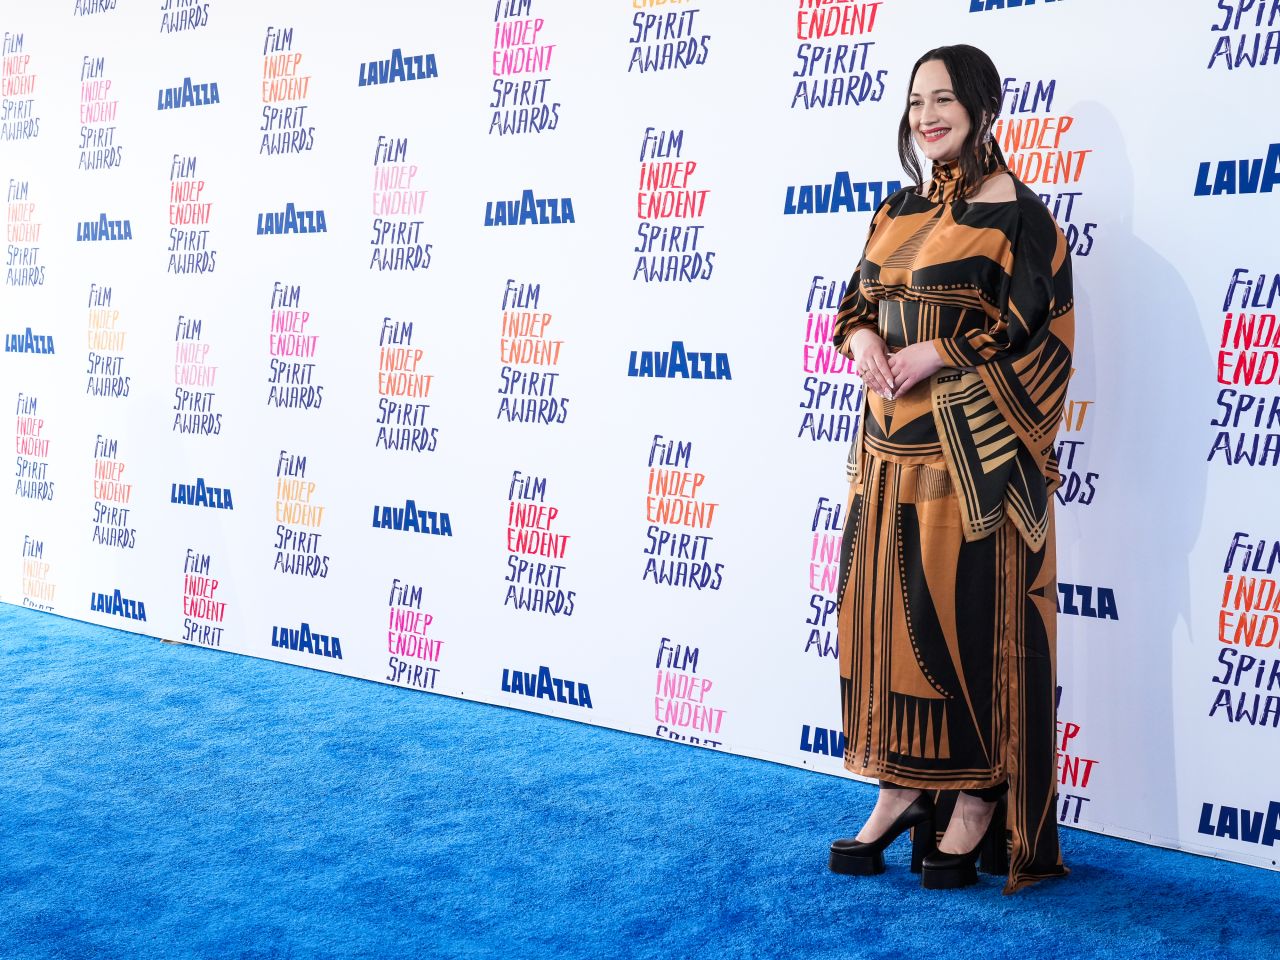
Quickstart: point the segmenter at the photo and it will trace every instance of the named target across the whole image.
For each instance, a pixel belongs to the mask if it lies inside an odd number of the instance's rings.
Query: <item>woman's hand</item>
[[[861,375],[865,384],[886,399],[892,399],[894,391],[890,360],[885,342],[875,331],[869,328],[863,328],[854,332],[850,342],[856,361],[857,372]]]
[[[920,382],[927,379],[944,365],[931,341],[926,341],[909,345],[888,356],[888,363],[892,378],[892,390],[894,394],[902,394]]]

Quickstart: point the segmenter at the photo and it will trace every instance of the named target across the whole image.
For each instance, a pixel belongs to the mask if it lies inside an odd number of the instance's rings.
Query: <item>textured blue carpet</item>
[[[1063,832],[1072,877],[1004,898],[995,879],[960,892],[924,892],[906,868],[906,842],[891,847],[889,872],[877,878],[838,877],[825,871],[826,844],[858,826],[874,799],[874,787],[563,721],[138,637],[0,604],[0,957],[25,958],[585,957],[892,957],[1276,957],[1280,940],[1280,875],[1074,831]]]

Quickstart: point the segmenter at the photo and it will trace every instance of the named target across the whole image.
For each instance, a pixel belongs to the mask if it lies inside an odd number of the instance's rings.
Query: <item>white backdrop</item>
[[[1274,100],[1280,20],[1250,1],[1159,4],[898,0],[870,3],[511,0],[496,4],[69,1],[42,5],[4,1],[0,179],[7,186],[5,283],[0,288],[0,395],[11,410],[13,476],[0,495],[0,599],[104,625],[842,774],[832,594],[846,491],[842,470],[861,390],[826,347],[830,313],[860,253],[871,208],[902,179],[894,142],[911,63],[929,46],[967,41],[987,49],[1007,80],[1001,138],[1012,165],[1046,200],[1073,242],[1079,329],[1059,498],[1062,823],[1273,868],[1280,831],[1277,476],[1280,471],[1276,245],[1280,148],[1255,106]]]

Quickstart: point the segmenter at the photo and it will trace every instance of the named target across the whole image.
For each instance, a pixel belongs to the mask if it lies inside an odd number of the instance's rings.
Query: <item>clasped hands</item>
[[[855,332],[847,345],[852,348],[856,369],[868,387],[890,401],[929,377],[944,365],[932,342],[913,343],[890,354],[883,339],[873,330],[864,328]]]

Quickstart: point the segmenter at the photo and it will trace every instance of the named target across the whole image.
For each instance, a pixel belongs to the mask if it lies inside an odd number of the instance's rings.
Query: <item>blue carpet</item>
[[[891,847],[889,873],[875,878],[836,877],[825,870],[827,843],[856,829],[875,799],[872,786],[563,721],[139,637],[0,604],[0,957],[133,958],[498,957],[507,958],[727,957],[854,958],[1276,957],[1280,925],[1280,874],[1074,831],[1063,832],[1072,877],[1003,898],[995,878],[959,892],[924,892],[906,868],[906,842]]]

